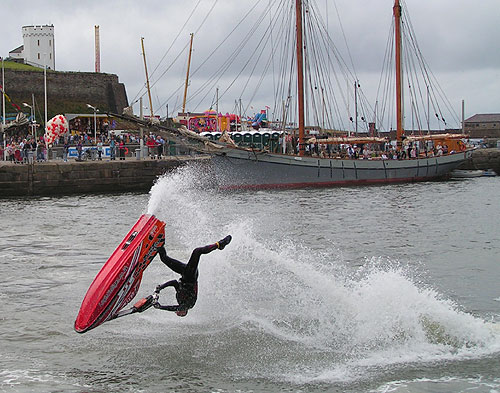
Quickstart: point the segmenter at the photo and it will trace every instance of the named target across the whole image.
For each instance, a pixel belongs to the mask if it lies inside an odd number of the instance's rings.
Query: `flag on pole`
[[[21,111],[21,108],[11,100],[9,96],[5,93],[2,85],[0,85],[0,90],[5,97],[12,106],[19,112]]]

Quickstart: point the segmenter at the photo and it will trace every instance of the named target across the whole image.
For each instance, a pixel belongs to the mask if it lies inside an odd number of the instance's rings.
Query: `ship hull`
[[[439,179],[448,177],[450,172],[470,157],[471,152],[467,151],[443,156],[405,160],[363,160],[335,159],[308,157],[302,157],[278,154],[253,152],[246,150],[227,148],[212,157],[212,161],[218,186],[223,189],[254,189],[277,188],[330,187],[349,185],[356,185],[413,182]]]

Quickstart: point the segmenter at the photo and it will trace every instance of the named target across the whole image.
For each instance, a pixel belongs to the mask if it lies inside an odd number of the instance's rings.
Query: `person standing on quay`
[[[78,161],[81,161],[82,159],[82,155],[83,147],[80,139],[79,138],[77,145]]]
[[[110,158],[111,160],[115,160],[115,153],[116,145],[114,137],[112,137],[110,143]]]
[[[66,162],[68,161],[69,143],[68,139],[65,139],[64,145],[63,148],[63,158],[64,162]]]
[[[103,144],[101,140],[99,140],[99,142],[97,144],[98,160],[102,160]]]
[[[119,144],[119,152],[120,160],[125,160],[125,149],[126,151],[125,145],[123,139],[122,139]]]

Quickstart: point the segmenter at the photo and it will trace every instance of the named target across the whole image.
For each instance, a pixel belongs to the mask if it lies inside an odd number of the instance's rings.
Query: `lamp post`
[[[33,107],[30,105],[24,102],[23,101],[23,106],[31,108],[30,109],[30,122],[32,122],[33,116]]]
[[[97,146],[96,128],[97,130],[96,119],[96,113],[98,110],[97,108],[89,104],[87,104],[87,107],[91,109],[93,109],[94,113],[94,142]]]
[[[6,136],[5,131],[6,127],[5,98],[5,90],[4,69],[4,59],[2,56],[2,110],[2,121],[1,126],[3,141],[4,160],[7,160],[6,153]]]
[[[49,147],[46,137],[45,139],[45,134],[47,131],[48,114],[47,101],[47,74],[46,55],[47,55],[45,52],[44,57],[44,64],[45,62],[44,69],[44,102],[45,106],[44,117],[44,129],[45,127],[44,136],[45,142],[46,156],[46,160],[49,161]]]

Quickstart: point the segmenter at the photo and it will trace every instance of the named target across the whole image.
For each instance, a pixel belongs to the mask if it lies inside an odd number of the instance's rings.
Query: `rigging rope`
[[[430,111],[434,112],[438,128],[442,130],[442,125],[447,126],[444,115],[445,111],[449,113],[455,122],[460,123],[460,120],[426,61],[416,39],[416,34],[411,22],[405,1],[401,0],[402,18],[403,72],[409,100],[408,113],[411,117],[413,130],[414,122],[420,131],[425,128],[430,132]],[[381,108],[376,117],[380,123],[390,123],[390,128],[393,129],[394,115],[394,55],[394,19],[393,21],[385,56],[382,74],[377,91],[377,102],[381,102]],[[426,119],[427,127],[423,126],[423,119]],[[386,80],[382,81],[385,74]]]
[[[186,50],[189,45],[189,43],[187,43],[181,50],[167,69],[160,75],[156,81],[150,84],[150,88],[153,88],[161,79],[172,67],[176,62],[184,51]],[[212,6],[207,14],[196,30],[194,34],[196,35],[201,29],[207,20],[209,16],[213,11],[215,7],[219,0],[215,0]],[[167,103],[165,102],[158,106],[161,108]],[[142,97],[147,94],[147,90],[146,92],[139,96]],[[138,101],[138,99],[135,99],[132,104],[132,105]],[[190,19],[192,15],[190,15],[188,19]],[[199,5],[196,5],[196,9],[197,7]],[[137,97],[139,94],[135,96]]]
[[[258,0],[244,16],[240,20],[236,25],[226,37],[207,57],[196,69],[192,72],[191,77],[195,76],[202,68],[218,51],[226,42],[238,29],[243,22],[247,21],[249,17],[255,8],[259,5],[262,0]],[[162,106],[166,104],[176,93],[184,87],[184,84],[181,84],[162,104]],[[204,85],[208,84],[214,79],[213,75],[208,81],[206,81]],[[192,95],[188,101],[188,102],[192,99]],[[223,66],[224,68],[228,68]]]

